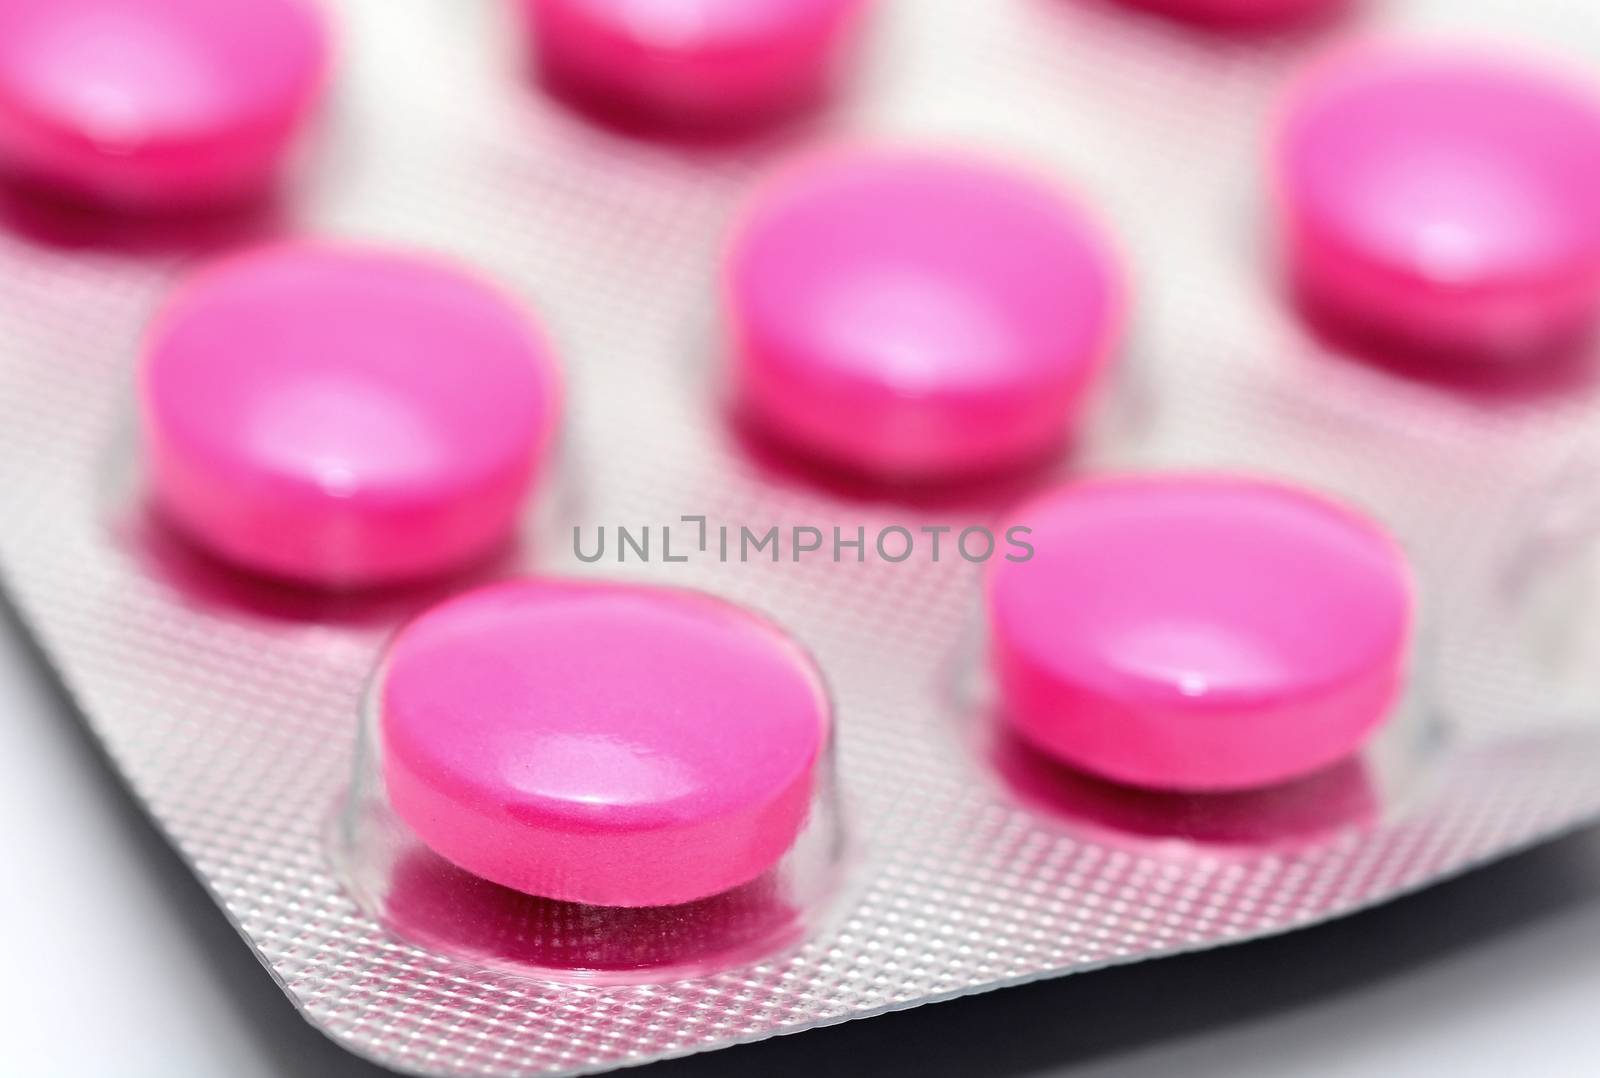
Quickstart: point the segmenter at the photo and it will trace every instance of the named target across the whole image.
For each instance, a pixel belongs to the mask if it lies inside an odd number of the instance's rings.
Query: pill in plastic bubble
[[[559,378],[542,337],[519,306],[465,270],[423,256],[336,244],[301,243],[271,246],[220,261],[184,283],[158,316],[145,343],[140,388],[147,468],[156,507],[172,524],[214,555],[245,568],[316,585],[353,587],[402,581],[453,569],[491,552],[511,536],[526,492],[556,424]]]
[[[1278,484],[1242,478],[1181,475],[1096,479],[1057,489],[1014,511],[1012,524],[1031,528],[1032,559],[996,562],[987,579],[987,604],[1000,711],[1027,743],[1066,763],[1119,782],[1160,789],[1200,791],[1253,788],[1308,774],[1351,754],[1390,713],[1401,684],[1413,613],[1411,578],[1403,553],[1376,523],[1337,503]]]
[[[1122,0],[1129,6],[1153,11],[1163,15],[1207,26],[1249,28],[1275,27],[1321,17],[1350,6],[1353,0]]]
[[[783,170],[758,192],[735,231],[726,259],[724,283],[735,405],[745,423],[781,445],[845,470],[891,479],[944,479],[992,472],[1040,460],[1067,443],[1088,387],[1114,350],[1123,311],[1120,273],[1108,247],[1080,209],[1047,184],[990,163],[938,152],[871,150],[828,153]]]
[[[319,11],[303,0],[0,0],[0,165],[12,176],[65,193],[136,209],[170,209],[255,195],[270,183],[293,136],[320,94],[328,61],[328,34]]]
[[[1288,99],[1273,151],[1276,191],[1291,271],[1306,308],[1330,327],[1386,347],[1449,361],[1536,357],[1584,339],[1600,310],[1600,101],[1584,88],[1548,73],[1485,55],[1433,47],[1369,46],[1339,53],[1314,67]]]
[[[392,808],[434,852],[477,876],[533,895],[594,905],[633,907],[678,904],[729,890],[764,874],[791,847],[808,815],[830,722],[830,704],[811,660],[772,625],[727,603],[690,591],[614,584],[524,580],[490,586],[447,601],[401,630],[378,679],[382,767]]]
[[[813,103],[824,96],[867,0],[523,0],[539,71],[549,85],[624,116],[674,124],[722,126],[767,118]]]

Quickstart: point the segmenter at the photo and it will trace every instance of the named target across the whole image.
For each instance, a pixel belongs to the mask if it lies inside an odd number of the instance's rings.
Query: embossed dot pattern
[[[7,591],[124,777],[306,1017],[351,1050],[417,1074],[499,1076],[594,1072],[993,987],[1283,931],[1383,901],[1594,818],[1600,811],[1600,725],[1562,718],[1506,643],[1504,559],[1520,540],[1487,520],[1542,527],[1548,484],[1600,420],[1595,391],[1527,397],[1491,410],[1329,355],[1283,306],[1252,243],[1257,153],[1275,91],[1316,43],[1290,37],[1227,46],[1114,5],[907,0],[885,3],[857,87],[824,123],[845,131],[970,139],[1060,172],[1122,238],[1149,308],[1130,338],[1125,375],[1089,419],[1083,466],[1253,468],[1328,490],[1382,518],[1414,557],[1431,651],[1420,691],[1439,746],[1401,759],[1374,821],[1299,848],[1261,853],[1168,850],[1076,830],[1021,805],[974,756],[970,672],[980,618],[976,567],[963,562],[575,565],[568,546],[573,523],[666,522],[691,512],[730,522],[917,526],[963,519],[953,511],[849,500],[767,470],[729,435],[714,411],[714,264],[727,219],[780,148],[762,143],[702,154],[615,137],[544,101],[522,82],[501,5],[400,0],[334,2],[345,56],[335,137],[288,196],[304,227],[444,250],[536,301],[567,364],[572,407],[560,464],[572,495],[530,528],[529,565],[709,589],[771,617],[815,655],[836,696],[839,776],[859,850],[845,886],[804,945],[748,966],[674,983],[604,987],[540,982],[450,959],[390,936],[339,890],[322,835],[350,773],[359,697],[383,641],[407,610],[296,607],[270,592],[243,595],[153,553],[134,513],[132,373],[140,331],[194,249],[117,251],[0,231],[0,570]],[[1373,8],[1363,28],[1506,31],[1600,62],[1589,0],[1396,0]],[[1507,490],[1525,491],[1524,512],[1507,513]]]

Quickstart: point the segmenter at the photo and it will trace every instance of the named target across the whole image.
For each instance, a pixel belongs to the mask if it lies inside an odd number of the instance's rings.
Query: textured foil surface
[[[674,146],[604,129],[548,100],[527,83],[504,6],[484,0],[351,0],[334,6],[344,48],[330,113],[275,215],[176,231],[6,201],[0,239],[0,562],[6,590],[131,787],[305,1016],[351,1050],[405,1071],[438,1075],[541,1075],[605,1070],[1025,981],[1290,930],[1382,901],[1600,816],[1600,690],[1592,666],[1596,456],[1589,449],[1600,406],[1592,382],[1491,393],[1432,385],[1331,353],[1286,308],[1270,258],[1260,163],[1273,99],[1295,66],[1335,37],[1366,31],[1440,31],[1532,46],[1600,71],[1600,26],[1591,0],[1381,0],[1334,28],[1282,37],[1214,38],[1091,0],[887,0],[862,43],[856,77],[833,109],[800,128],[744,142]],[[317,232],[429,246],[481,265],[540,310],[568,368],[571,405],[561,463],[516,559],[524,569],[631,576],[705,588],[769,613],[817,655],[837,696],[839,780],[852,851],[840,886],[803,941],[741,967],[656,983],[593,984],[550,981],[455,959],[392,935],[346,894],[327,837],[351,780],[364,684],[390,631],[427,597],[315,598],[231,577],[166,542],[141,513],[129,387],[143,325],[176,276],[195,259],[256,233]],[[943,502],[835,489],[766,462],[731,433],[717,405],[716,262],[724,229],[751,183],[780,156],[821,137],[928,139],[1025,159],[1064,178],[1120,238],[1134,286],[1126,362],[1067,469],[1184,466],[1241,468],[1296,478],[1346,496],[1387,521],[1418,563],[1429,627],[1405,717],[1368,755],[1373,811],[1308,829],[1300,812],[1284,837],[1245,806],[1246,832],[1197,837],[1058,813],[1019,794],[985,754],[981,686],[975,687],[977,568],[960,560],[582,565],[571,555],[571,527],[661,525],[698,513],[718,525],[959,525],[988,519],[1015,490]]]

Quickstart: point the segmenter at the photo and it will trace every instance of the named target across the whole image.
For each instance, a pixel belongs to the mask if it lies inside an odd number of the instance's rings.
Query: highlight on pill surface
[[[149,331],[138,378],[147,479],[157,510],[175,528],[218,558],[248,569],[313,585],[356,587],[407,581],[463,567],[507,542],[556,428],[561,387],[552,354],[530,315],[493,285],[462,268],[421,254],[325,242],[268,245],[199,270],[166,304]]]
[[[870,0],[521,0],[538,72],[550,87],[627,118],[690,126],[729,126],[767,119],[817,103],[827,95]]]
[[[742,421],[777,443],[823,463],[883,479],[938,480],[991,473],[1039,461],[1066,445],[1091,384],[1115,351],[1122,317],[1123,289],[1119,267],[1100,231],[1083,209],[1047,182],[996,164],[939,150],[856,149],[826,152],[780,170],[756,193],[735,228],[725,260],[723,285],[735,409]]]
[[[721,600],[686,590],[605,583],[528,579],[489,586],[444,602],[401,631],[382,666],[377,685],[382,772],[392,808],[434,852],[477,876],[529,894],[591,905],[637,907],[684,903],[726,891],[760,877],[790,849],[808,816],[831,723],[830,706],[820,675],[810,659],[772,624]]]
[[[1313,66],[1287,98],[1272,147],[1271,164],[1282,237],[1295,286],[1306,309],[1324,324],[1387,348],[1408,349],[1436,362],[1527,361],[1568,348],[1588,337],[1600,312],[1600,97],[1592,88],[1533,63],[1437,45],[1369,45],[1344,50]]]
[[[1032,747],[1087,772],[1132,785],[1171,790],[1214,791],[1260,787],[1308,774],[1352,754],[1388,716],[1401,689],[1413,618],[1413,586],[1404,553],[1377,523],[1343,504],[1275,482],[1239,477],[1179,474],[1094,479],[1058,488],[1013,511],[1008,522],[1032,528],[1033,559],[992,565],[986,590],[992,664],[1003,718]]]
[[[132,209],[168,210],[235,200],[258,194],[271,184],[296,133],[310,114],[325,83],[331,46],[323,15],[309,0],[0,0],[0,166],[9,176],[65,194]]]

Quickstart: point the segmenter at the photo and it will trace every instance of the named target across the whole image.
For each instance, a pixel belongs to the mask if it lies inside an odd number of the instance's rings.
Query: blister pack
[[[1269,132],[1287,86],[1311,58],[1347,36],[1455,35],[1542,50],[1580,69],[1600,65],[1591,0],[1383,0],[1285,33],[1218,34],[1099,0],[883,0],[859,29],[843,85],[800,120],[728,138],[663,138],[600,122],[531,84],[514,13],[489,0],[346,0],[330,5],[338,46],[324,117],[271,210],[172,224],[8,196],[0,239],[0,561],[6,592],[130,787],[306,1018],[351,1051],[413,1074],[507,1076],[599,1072],[1024,982],[1289,931],[1390,899],[1600,816],[1600,689],[1592,672],[1597,393],[1586,376],[1453,383],[1361,359],[1309,329],[1288,300],[1270,229]],[[514,550],[463,579],[332,592],[279,584],[214,563],[151,516],[152,446],[140,419],[136,366],[178,279],[247,241],[329,236],[429,250],[478,269],[538,316],[560,368],[565,412]],[[1162,794],[1087,777],[1018,744],[993,721],[1010,689],[985,658],[997,648],[983,583],[1030,535],[1007,532],[1012,505],[1071,476],[1170,469],[1265,476],[1327,492],[1382,523],[1410,558],[1419,606],[1410,663],[1383,730],[1358,756],[1286,784]],[[802,150],[857,144],[959,147],[1053,178],[1093,212],[1125,274],[1119,361],[1095,389],[1073,447],[1024,479],[936,488],[815,474],[728,421],[722,264],[753,188]],[[743,699],[743,675],[767,663],[805,721],[742,739],[696,729],[722,792],[802,757],[813,780],[763,824],[783,846],[739,869],[712,853],[657,872],[658,847],[552,847],[503,860],[421,770],[451,753],[404,724],[433,700],[426,666],[503,609],[427,608],[472,583],[525,576],[642,605],[647,583],[710,593],[659,611],[673,672],[635,683],[627,645],[610,622],[519,627],[545,672],[580,669],[620,707],[648,711],[662,684],[764,717],[780,705]],[[597,740],[540,749],[546,786],[593,764],[606,746]],[[607,765],[631,791],[689,781],[628,757]],[[1320,655],[1346,638],[1294,622],[1286,632]],[[470,679],[485,692],[506,669],[489,662]]]

